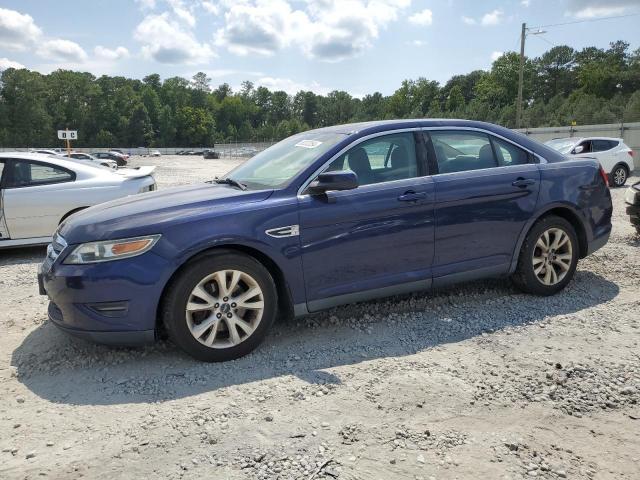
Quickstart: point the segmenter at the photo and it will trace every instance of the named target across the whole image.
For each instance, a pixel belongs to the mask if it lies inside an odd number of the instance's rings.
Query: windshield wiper
[[[214,182],[218,184],[225,184],[233,186],[238,188],[243,191],[247,190],[247,186],[244,184],[232,178],[228,177],[224,178],[220,178],[216,177],[213,181],[207,183],[212,183]]]

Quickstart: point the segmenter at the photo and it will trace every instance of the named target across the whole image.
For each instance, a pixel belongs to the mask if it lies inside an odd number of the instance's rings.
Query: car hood
[[[69,244],[74,244],[92,241],[130,237],[161,232],[167,224],[179,224],[201,216],[214,216],[240,205],[266,200],[271,194],[273,190],[243,191],[227,185],[199,184],[167,189],[160,191],[139,194],[100,204],[81,211],[71,216],[60,225],[59,232]]]

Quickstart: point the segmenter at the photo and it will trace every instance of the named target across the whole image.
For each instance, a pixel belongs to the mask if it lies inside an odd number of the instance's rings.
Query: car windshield
[[[546,145],[563,154],[569,153],[575,145],[579,139],[571,138],[564,138],[562,139],[557,139],[546,142]]]
[[[280,142],[259,153],[229,173],[227,177],[246,185],[249,189],[268,188],[281,188],[289,184],[294,177],[310,165],[321,155],[345,138],[346,134],[331,132],[308,132],[295,135]]]

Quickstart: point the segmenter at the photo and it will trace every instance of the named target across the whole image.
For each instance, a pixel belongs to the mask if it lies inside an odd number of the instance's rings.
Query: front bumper
[[[137,257],[90,265],[66,265],[57,260],[44,262],[39,269],[38,280],[41,294],[46,294],[50,300],[48,315],[54,325],[69,334],[99,343],[128,346],[147,344],[155,339],[157,308],[165,285],[172,268],[168,261],[150,251]]]

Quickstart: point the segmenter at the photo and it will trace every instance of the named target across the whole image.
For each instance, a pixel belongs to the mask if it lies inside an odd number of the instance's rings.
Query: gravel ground
[[[614,231],[608,245],[579,264],[575,279],[564,292],[546,299],[520,294],[505,280],[475,282],[440,291],[354,305],[295,320],[278,322],[261,348],[245,358],[222,364],[201,364],[184,355],[167,342],[140,349],[114,349],[90,344],[64,336],[46,321],[46,299],[38,295],[35,276],[44,248],[0,252],[0,478],[105,478],[325,479],[572,478],[640,478],[640,345],[640,240],[624,215],[623,189],[614,190]],[[134,158],[132,164],[156,163],[159,188],[212,178],[232,168],[234,161],[164,156],[156,160]]]

